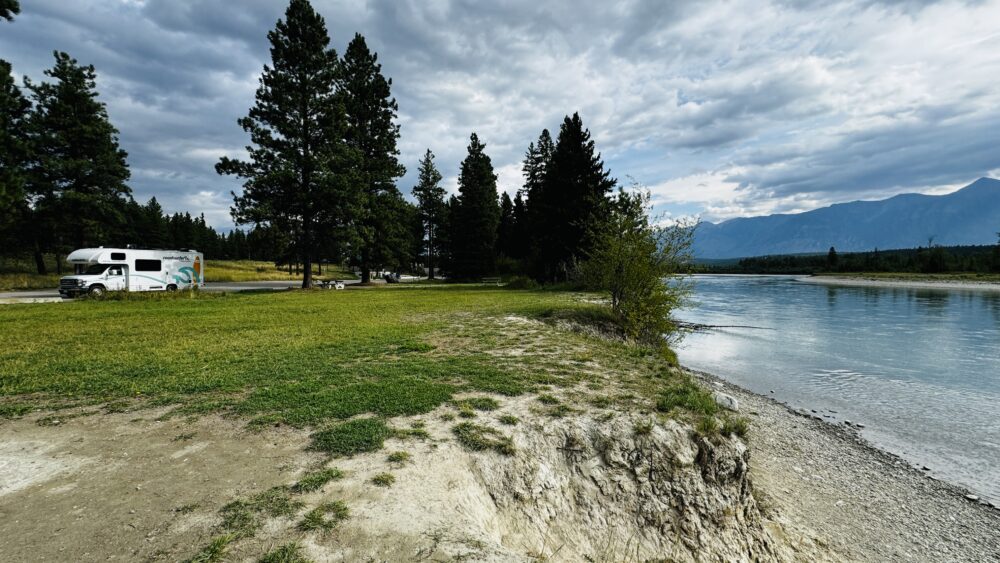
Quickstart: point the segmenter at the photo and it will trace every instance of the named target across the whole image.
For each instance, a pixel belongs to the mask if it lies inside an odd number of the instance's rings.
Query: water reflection
[[[1000,471],[993,462],[1000,458],[1000,293],[833,286],[800,283],[789,277],[746,277],[698,276],[695,285],[695,304],[678,315],[684,320],[709,325],[755,325],[773,330],[727,329],[689,335],[678,351],[683,364],[716,373],[763,394],[773,390],[777,398],[805,408],[838,410],[837,417],[866,422],[866,434],[881,445],[1000,501]]]

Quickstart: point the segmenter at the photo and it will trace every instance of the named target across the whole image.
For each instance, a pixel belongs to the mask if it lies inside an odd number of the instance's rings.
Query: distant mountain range
[[[903,194],[881,201],[858,201],[840,204],[796,214],[779,214],[760,217],[731,219],[717,224],[703,222],[695,232],[694,255],[702,259],[826,252],[832,245],[839,251],[867,251],[875,248],[892,249],[926,246],[931,236],[937,246],[995,244],[1000,226],[1000,180],[982,178],[953,193],[937,196],[917,194]]]

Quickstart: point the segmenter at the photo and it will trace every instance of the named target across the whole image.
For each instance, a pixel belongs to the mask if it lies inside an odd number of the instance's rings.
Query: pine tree
[[[567,278],[574,267],[587,258],[595,243],[595,230],[608,217],[610,201],[609,196],[616,183],[606,170],[589,132],[584,127],[578,113],[566,118],[561,127],[557,143],[549,161],[544,170],[544,181],[535,194],[529,194],[528,202],[536,221],[538,247],[535,256],[535,276],[546,281]]]
[[[481,143],[477,135],[472,133],[468,147],[468,154],[462,163],[459,178],[459,199],[454,219],[453,262],[452,266],[455,277],[469,279],[493,273],[495,266],[496,238],[500,215],[496,189],[496,177],[490,157],[484,153],[485,145]]]
[[[0,58],[0,233],[8,233],[17,227],[27,211],[25,195],[26,170],[28,154],[25,128],[31,105],[17,86],[11,73],[11,65]]]
[[[45,241],[47,250],[60,253],[71,248],[81,248],[105,243],[116,233],[120,232],[125,223],[124,208],[131,190],[126,183],[130,176],[126,160],[127,154],[118,144],[118,132],[111,123],[103,103],[97,100],[94,66],[81,66],[65,52],[55,52],[56,65],[44,73],[55,81],[36,84],[26,81],[35,105],[28,127],[32,161],[28,176],[30,196],[35,200],[33,224],[42,230],[36,232],[39,241]]]
[[[509,195],[505,191],[501,195],[499,204],[500,212],[498,227],[496,248],[497,254],[508,258],[512,258],[514,251],[514,243],[513,239],[515,227],[514,218],[514,205]]]
[[[396,213],[401,197],[394,180],[403,175],[406,169],[398,162],[399,126],[394,123],[398,109],[395,99],[391,97],[391,79],[384,78],[376,54],[369,50],[364,38],[357,33],[345,52],[340,80],[341,94],[347,117],[346,140],[361,158],[356,169],[357,181],[355,187],[361,207],[355,221],[357,240],[353,261],[361,270],[362,282],[369,282],[371,270],[380,265],[379,261],[394,253],[392,233],[396,231],[404,219]]]
[[[528,256],[530,240],[530,230],[527,204],[523,198],[523,193],[520,189],[515,195],[513,202],[513,231],[511,235],[510,252],[510,257],[521,260]]]
[[[12,21],[14,15],[20,14],[20,8],[18,0],[0,0],[0,18],[6,19],[8,21]]]
[[[429,279],[435,279],[435,273],[434,269],[437,255],[440,249],[438,238],[438,234],[442,226],[445,209],[445,199],[446,191],[440,184],[442,176],[434,164],[434,154],[428,149],[420,163],[417,185],[413,188],[412,192],[418,203],[419,218],[423,226],[422,239],[426,254],[426,264]]]
[[[336,91],[338,60],[336,52],[328,47],[330,41],[324,19],[315,12],[308,0],[291,0],[284,17],[268,35],[273,66],[265,65],[256,94],[256,103],[238,124],[250,135],[249,162],[223,157],[215,168],[221,174],[231,174],[245,179],[242,196],[234,194],[233,219],[242,224],[272,225],[289,236],[291,244],[287,249],[304,263],[302,287],[310,287],[312,282],[312,263],[322,238],[345,223],[353,208],[350,192],[353,153],[344,142],[345,115]]]

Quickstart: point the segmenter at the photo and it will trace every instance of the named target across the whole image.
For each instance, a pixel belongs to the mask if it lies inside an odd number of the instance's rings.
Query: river
[[[874,287],[832,286],[800,282],[789,276],[695,276],[692,304],[677,313],[680,320],[709,325],[738,325],[742,328],[720,328],[689,334],[676,348],[682,365],[714,374],[797,408],[812,410],[831,423],[842,424],[846,420],[866,425],[861,432],[867,440],[920,466],[927,466],[933,476],[961,485],[994,502],[1000,501],[1000,292]]]

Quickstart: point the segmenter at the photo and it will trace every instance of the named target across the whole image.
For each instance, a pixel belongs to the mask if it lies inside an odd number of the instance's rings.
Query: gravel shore
[[[737,398],[740,412],[750,420],[751,469],[754,485],[765,506],[770,506],[793,526],[812,531],[836,551],[855,561],[1000,561],[1000,510],[968,495],[968,491],[928,476],[899,457],[872,446],[851,429],[818,420],[797,412],[770,398],[750,392],[708,374],[692,372],[707,385]]]
[[[807,276],[796,279],[800,282],[828,285],[864,287],[883,287],[907,289],[932,289],[978,291],[995,291],[1000,292],[1000,283],[994,282],[987,282],[948,280],[917,280],[827,276]]]

